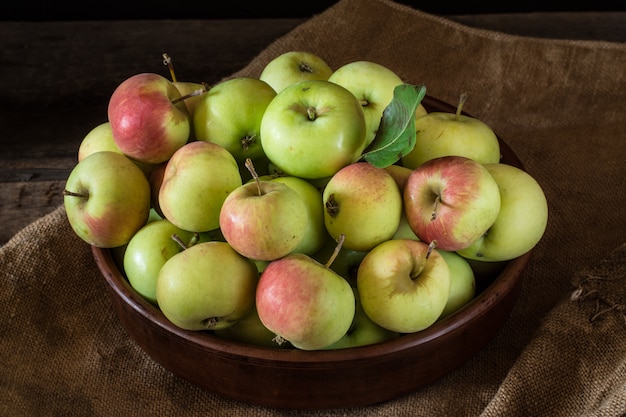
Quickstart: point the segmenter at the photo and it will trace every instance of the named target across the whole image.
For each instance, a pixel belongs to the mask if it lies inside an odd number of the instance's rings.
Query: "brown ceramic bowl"
[[[225,340],[206,332],[185,331],[170,323],[158,309],[146,301],[133,290],[114,262],[111,251],[93,247],[93,254],[100,270],[109,285],[112,303],[122,325],[138,345],[155,361],[174,374],[204,389],[238,401],[277,408],[320,409],[371,405],[411,393],[460,367],[484,347],[496,334],[508,318],[520,293],[522,273],[530,257],[530,252],[504,264],[494,277],[477,283],[477,294],[474,300],[454,314],[417,333],[405,335],[393,340],[369,346],[323,351],[305,351],[293,349],[259,347]],[[422,101],[428,111],[455,111],[455,107],[428,96]],[[523,168],[521,162],[509,147],[501,141],[503,162]]]

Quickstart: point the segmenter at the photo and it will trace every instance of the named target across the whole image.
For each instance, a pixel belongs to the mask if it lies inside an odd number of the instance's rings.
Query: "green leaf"
[[[416,143],[415,120],[415,113],[426,93],[426,88],[422,85],[416,86],[404,83],[395,87],[393,99],[383,112],[380,125],[375,138],[362,155],[362,159],[379,168],[384,168],[395,163],[412,150]]]

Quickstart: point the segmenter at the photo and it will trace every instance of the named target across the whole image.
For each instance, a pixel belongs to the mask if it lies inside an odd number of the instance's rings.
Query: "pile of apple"
[[[140,73],[122,81],[110,97],[107,121],[89,131],[78,148],[78,163],[68,177],[63,200],[72,230],[91,246],[110,248],[120,270],[138,294],[159,308],[170,322],[186,330],[208,330],[220,337],[263,346],[309,350],[342,348],[376,343],[423,330],[466,305],[476,296],[476,273],[481,266],[502,263],[526,253],[538,243],[545,231],[548,213],[546,197],[538,183],[524,170],[501,162],[500,144],[494,132],[483,122],[458,112],[427,112],[421,103],[426,88],[405,83],[391,69],[369,61],[353,61],[333,71],[318,55],[294,50],[274,58],[257,78],[246,77],[230,78],[210,87],[202,83],[177,81],[168,55],[164,55],[173,79],[153,73]]]

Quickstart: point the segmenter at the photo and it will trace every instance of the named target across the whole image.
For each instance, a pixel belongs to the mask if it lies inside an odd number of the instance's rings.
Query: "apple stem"
[[[172,79],[172,83],[177,81],[171,58],[167,53],[162,53],[163,59],[163,64],[168,67]]]
[[[431,221],[432,221],[436,220],[437,216],[437,214],[441,200],[441,196],[439,195],[437,195],[434,201],[433,205],[433,209],[431,215]]]
[[[260,180],[258,175],[255,169],[252,161],[250,158],[246,158],[245,162],[245,166],[251,174],[257,186],[259,196],[263,194]]]
[[[460,96],[459,103],[457,107],[456,113],[456,117],[457,121],[462,112],[463,107],[466,101],[467,101],[468,95],[467,93],[462,93]]]
[[[325,265],[326,268],[330,268],[330,267],[339,254],[345,240],[345,234],[341,233],[337,241],[337,244],[331,256],[328,260]]]
[[[195,90],[187,94],[176,99],[172,100],[172,104],[176,104],[189,98],[197,96],[203,94],[209,90],[209,85],[203,82],[203,84],[202,82],[203,87]]]
[[[426,255],[426,260],[428,260],[431,254],[436,247],[438,242],[436,241],[438,240],[434,240],[429,243]]]
[[[317,117],[317,111],[315,107],[312,106],[307,108],[307,113],[308,119],[312,121],[316,119]]]
[[[87,193],[78,193],[70,191],[65,189],[64,191],[63,189],[63,195],[66,196],[70,196],[84,198],[88,198],[89,194]]]
[[[172,234],[171,237],[171,239],[175,241],[183,250],[186,250],[189,246],[176,234]]]

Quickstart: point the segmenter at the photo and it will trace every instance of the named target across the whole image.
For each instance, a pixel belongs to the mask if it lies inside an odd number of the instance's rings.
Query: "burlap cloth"
[[[409,82],[426,84],[429,94],[454,104],[462,91],[470,94],[465,109],[490,124],[510,145],[544,189],[550,205],[550,221],[544,238],[537,247],[525,273],[521,297],[505,326],[479,354],[455,372],[413,394],[381,404],[360,409],[308,411],[277,410],[238,403],[201,390],[177,378],[152,361],[126,334],[112,310],[104,281],[94,263],[89,247],[77,238],[69,228],[63,207],[25,228],[0,249],[0,416],[117,416],[121,415],[288,416],[622,416],[626,414],[626,251],[625,220],[626,102],[626,44],[523,38],[467,27],[384,0],[344,0],[277,40],[236,75],[257,75],[268,60],[285,50],[307,50],[323,56],[333,67],[362,58],[387,65]]]

